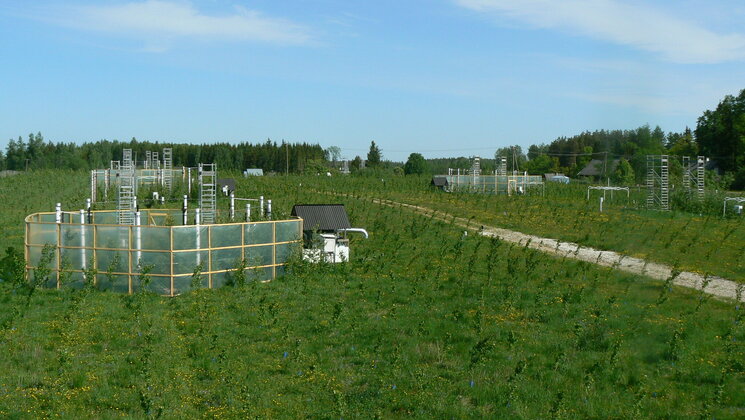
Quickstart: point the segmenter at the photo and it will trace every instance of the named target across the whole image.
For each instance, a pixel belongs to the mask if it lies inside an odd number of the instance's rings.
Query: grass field
[[[599,212],[598,193],[594,192],[591,201],[586,201],[586,185],[548,185],[545,196],[535,195],[514,197],[466,193],[445,193],[428,188],[429,178],[393,178],[384,180],[352,177],[341,182],[322,178],[314,180],[313,188],[322,191],[344,192],[359,196],[386,198],[399,202],[423,206],[474,220],[474,224],[483,224],[511,229],[526,233],[573,242],[603,250],[608,250],[665,264],[684,270],[724,277],[745,283],[745,223],[742,217],[721,218],[721,207],[714,212],[699,214],[677,211],[667,212],[639,210],[644,202],[644,192],[634,192],[628,202],[624,193],[616,193],[613,200],[606,200],[603,213]],[[716,206],[722,206],[718,200]]]
[[[0,292],[0,414],[7,418],[181,418],[204,417],[227,418],[467,418],[644,418],[742,418],[745,414],[745,332],[742,307],[701,293],[583,263],[556,258],[488,238],[461,235],[463,229],[403,210],[375,205],[366,197],[381,196],[428,205],[444,205],[453,197],[450,209],[483,218],[510,204],[495,199],[422,193],[418,196],[411,180],[380,187],[368,180],[350,179],[336,185],[321,178],[281,177],[239,181],[241,196],[262,194],[274,200],[277,217],[288,213],[292,203],[329,202],[315,190],[351,192],[359,197],[333,199],[346,204],[354,226],[366,227],[372,236],[367,240],[353,237],[351,262],[337,265],[292,263],[288,275],[271,282],[212,290],[197,290],[172,299],[142,293],[126,296],[92,290],[38,290],[5,281]],[[16,180],[38,188],[19,204],[3,199],[2,232],[21,232],[22,213],[51,209],[56,200],[81,206],[87,190],[85,174],[64,174],[73,181],[43,186],[44,174],[30,174]],[[640,213],[649,232],[668,216]],[[548,211],[568,225],[570,208]],[[516,200],[508,212],[537,205],[528,196],[522,205]],[[741,232],[730,220],[711,221],[721,228]],[[3,236],[4,246],[19,246],[18,239]],[[688,252],[676,252],[680,259],[692,258]],[[0,180],[5,195],[9,180]],[[595,217],[587,210],[583,218]]]

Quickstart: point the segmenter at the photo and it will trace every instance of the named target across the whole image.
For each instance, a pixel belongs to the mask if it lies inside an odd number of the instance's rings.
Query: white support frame
[[[605,186],[589,186],[587,190],[587,199],[589,202],[590,194],[590,190],[603,190],[603,197],[605,200],[606,191],[611,191],[611,198],[613,198],[612,191],[627,191],[627,203],[630,199],[630,189],[627,187]]]
[[[725,197],[723,203],[723,216],[727,216],[726,215],[727,202],[730,201],[734,202],[734,204],[738,204],[745,203],[745,197]]]

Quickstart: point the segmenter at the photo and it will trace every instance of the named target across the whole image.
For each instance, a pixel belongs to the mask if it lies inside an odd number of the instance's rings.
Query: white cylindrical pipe
[[[56,223],[61,223],[62,221],[62,216],[61,203],[56,203],[55,212],[55,219]]]
[[[136,260],[138,265],[142,264],[141,263],[141,255],[142,257],[141,250],[141,214],[138,210],[135,213],[135,238]]]
[[[138,212],[138,207],[137,198],[135,195],[133,198],[133,210],[136,212]]]
[[[188,195],[191,196],[191,192],[192,188],[191,187],[192,183],[191,172],[191,167],[189,167],[187,171],[188,173],[187,179],[188,189]]]
[[[86,256],[86,251],[85,247],[86,245],[86,237],[85,232],[86,234],[85,221],[85,210],[81,209],[80,212],[80,221],[81,227],[80,231],[81,237],[81,258],[82,270],[85,270],[87,265]]]
[[[272,214],[272,200],[270,199],[268,200],[267,201],[267,217],[270,221],[271,220]]]
[[[196,255],[196,263],[197,265],[201,264],[201,253],[199,252],[201,243],[201,237],[200,214],[200,208],[196,208],[195,211],[196,238],[196,245],[195,247],[198,251]]]
[[[252,204],[248,203],[246,205],[246,222],[250,222],[251,218],[251,205]]]
[[[188,214],[187,216],[188,210],[188,202],[187,195],[183,195],[182,219],[182,223],[184,226],[188,224]]]
[[[93,224],[92,215],[92,201],[89,197],[87,200],[86,198],[87,223],[91,224],[92,222]]]
[[[600,212],[604,211],[603,210],[603,207],[604,197],[600,197]]]
[[[260,196],[260,203],[259,216],[263,218],[264,214],[264,196]]]
[[[231,192],[230,195],[230,220],[233,221],[234,221],[235,217],[235,196],[233,192]]]

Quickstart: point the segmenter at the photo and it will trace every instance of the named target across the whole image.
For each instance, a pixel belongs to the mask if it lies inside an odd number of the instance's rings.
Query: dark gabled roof
[[[349,229],[351,226],[345,208],[343,204],[308,204],[304,205],[294,205],[291,214],[303,219],[303,231],[335,231],[339,229]]]
[[[603,176],[603,169],[604,161],[599,159],[592,159],[578,174],[578,176]],[[609,174],[613,173],[620,161],[619,159],[608,160],[608,167],[606,173]]]
[[[223,178],[217,180],[218,187],[222,190],[223,186],[227,186],[230,192],[231,191],[235,191],[236,189],[236,184],[234,179],[232,178]]]
[[[444,176],[433,176],[431,183],[431,185],[433,185],[439,187],[443,187],[448,186],[448,181],[446,177]]]

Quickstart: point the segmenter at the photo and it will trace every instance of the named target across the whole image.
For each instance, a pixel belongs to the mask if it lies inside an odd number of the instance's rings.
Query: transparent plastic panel
[[[61,225],[61,234],[60,232],[61,240],[61,246],[82,247],[93,247],[93,225]]]
[[[273,271],[273,267],[264,267],[258,268],[248,269],[246,277],[248,281],[268,281],[272,280]]]
[[[253,223],[249,224],[245,224],[245,244],[259,244],[272,243],[273,235],[273,223]]]
[[[56,222],[56,215],[55,213],[47,214],[40,214],[39,217],[39,221],[43,222],[54,223]]]
[[[185,293],[192,290],[193,281],[193,277],[190,275],[180,276],[174,277],[174,294],[180,294]],[[199,288],[209,288],[208,275],[202,275],[200,284]]]
[[[201,226],[198,228],[195,226],[185,226],[183,227],[179,227],[173,228],[174,242],[174,249],[180,250],[187,249],[204,249],[208,248],[208,226]]]
[[[94,224],[117,224],[118,223],[116,212],[94,212]]]
[[[123,226],[122,227],[116,226],[95,226],[96,232],[96,248],[129,249],[129,227]]]
[[[115,275],[97,274],[97,288],[100,290],[106,290],[114,292],[124,293],[128,293],[129,289],[129,277],[126,275]]]
[[[214,288],[218,288],[224,286],[228,281],[228,279],[230,275],[229,273],[216,273],[212,274],[212,287]]]
[[[241,258],[241,251],[240,247],[235,249],[231,249],[213,250],[212,253],[211,270],[213,271],[230,269],[234,269],[240,264]]]
[[[128,272],[129,263],[128,258],[129,253],[126,251],[104,250],[95,250],[97,270],[101,273],[105,273],[109,272],[113,273],[117,272],[124,273]]]
[[[170,277],[155,276],[151,276],[149,283],[146,289],[151,292],[161,295],[170,295],[171,291],[171,282]]]
[[[68,288],[78,289],[82,289],[84,285],[84,277],[82,272],[69,272],[65,273],[61,273],[60,278],[60,287],[64,289],[70,289]]]
[[[61,248],[60,250],[61,266],[63,270],[81,270],[92,267],[94,262],[93,259],[94,253],[92,249],[79,249]]]
[[[299,220],[297,221],[284,221],[276,223],[276,242],[280,242],[295,241],[300,239],[302,234],[301,229],[301,224]]]
[[[138,252],[136,251],[131,252],[132,262],[132,270],[138,274],[141,270],[139,267],[151,267],[150,273],[155,274],[170,274],[170,252],[139,251],[140,257],[138,261]]]
[[[241,246],[241,233],[242,225],[225,225],[221,226],[211,226],[211,247],[213,248],[233,246]]]
[[[197,266],[201,263],[202,265],[202,272],[207,271],[208,257],[208,251],[190,251],[186,252],[182,252],[174,253],[174,274],[193,274]]]
[[[30,223],[29,226],[29,239],[28,237],[29,244],[43,245],[48,243],[55,245],[57,244],[57,224],[38,224]]]
[[[38,267],[42,257],[44,247],[40,246],[29,246],[28,249],[29,265],[32,267]],[[57,267],[56,253],[55,248],[49,248],[51,253],[52,254],[48,255],[49,262],[46,266],[52,269],[56,269]]]
[[[142,226],[138,227],[134,227],[132,231],[133,237],[133,248],[136,248],[137,243],[136,238],[137,232],[139,229],[141,237],[140,241],[141,245],[141,249],[152,250],[170,250],[170,233],[171,229],[166,227],[147,227]]]
[[[300,243],[289,243],[287,244],[276,244],[276,259],[275,264],[282,264],[286,263],[289,258],[295,253],[300,253]]]
[[[273,258],[274,246],[271,245],[267,246],[261,246],[245,247],[245,257],[247,261],[247,267],[253,267],[273,264]]]

